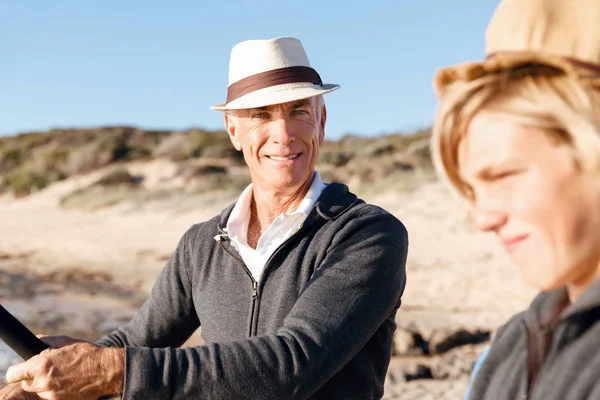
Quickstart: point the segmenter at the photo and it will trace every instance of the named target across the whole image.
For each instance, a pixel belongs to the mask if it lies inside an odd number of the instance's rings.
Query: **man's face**
[[[252,109],[237,110],[233,113],[225,114],[225,125],[235,148],[242,151],[246,162],[249,167],[251,178],[254,185],[263,189],[284,192],[292,192],[297,190],[311,178],[318,158],[320,146],[323,142],[326,117],[325,105],[319,111],[317,98],[312,98]]]

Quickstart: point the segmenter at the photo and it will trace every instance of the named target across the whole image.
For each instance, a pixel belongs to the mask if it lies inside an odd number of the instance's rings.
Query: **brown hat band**
[[[576,67],[582,69],[584,69],[590,72],[595,76],[600,76],[600,65],[574,58],[565,56],[562,56],[561,58]],[[494,52],[487,55],[486,59],[490,59],[494,57],[499,54],[503,54],[516,53],[516,52],[503,51],[499,52]]]
[[[228,87],[227,99],[227,103],[254,91],[269,87],[283,84],[305,82],[310,82],[316,85],[323,86],[322,80],[317,72],[313,68],[302,66],[296,66],[292,67],[287,67],[268,71],[249,76],[238,81],[232,84]]]

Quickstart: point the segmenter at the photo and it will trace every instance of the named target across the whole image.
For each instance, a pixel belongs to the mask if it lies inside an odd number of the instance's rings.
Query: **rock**
[[[427,345],[420,334],[400,327],[398,327],[394,333],[393,346],[393,355],[398,356],[414,356],[423,355],[426,353]]]
[[[396,387],[401,380],[401,374],[406,382],[435,380],[439,382],[460,380],[469,381],[476,361],[483,350],[489,346],[490,332],[481,330],[449,329],[437,329],[429,330],[424,327],[418,328],[414,326],[410,328],[398,327],[394,336],[393,356],[388,373],[389,384]],[[426,333],[428,341],[423,339]]]
[[[430,366],[430,368],[433,379],[458,379],[471,376],[473,368],[478,356],[479,352],[477,351],[478,347],[473,345],[467,345],[462,347],[456,348],[447,353],[432,359]]]
[[[431,369],[429,366],[421,364],[415,364],[412,368],[408,368],[404,370],[405,376],[405,380],[408,381],[423,379],[432,379],[433,377]]]
[[[428,349],[430,354],[437,354],[444,353],[456,347],[472,344],[480,344],[489,341],[491,332],[478,330],[473,331],[461,330],[435,330],[429,338],[428,342],[429,344]]]
[[[393,383],[400,382],[403,378],[405,381],[424,380],[470,380],[473,368],[476,361],[479,356],[490,343],[484,343],[475,345],[467,345],[455,348],[444,354],[424,356],[399,356],[393,357],[388,370],[388,380]]]

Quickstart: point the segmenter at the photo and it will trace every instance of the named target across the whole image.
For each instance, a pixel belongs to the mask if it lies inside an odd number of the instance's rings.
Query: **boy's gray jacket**
[[[475,377],[469,398],[475,400],[508,400],[519,399],[542,400],[583,400],[600,399],[600,281],[597,281],[571,305],[565,288],[539,294],[534,300],[528,310],[515,316],[498,331],[488,354]]]
[[[367,204],[348,191],[345,185],[332,183],[327,186],[298,232],[280,246],[267,263],[259,284],[254,280],[238,254],[230,244],[224,228],[233,205],[211,220],[193,226],[184,234],[176,250],[160,275],[149,298],[131,322],[99,340],[96,344],[126,347],[124,399],[377,399],[383,397],[383,386],[390,359],[396,314],[406,282],[405,267],[408,243],[407,232],[402,223],[383,209]],[[188,348],[179,348],[200,325],[206,345]]]

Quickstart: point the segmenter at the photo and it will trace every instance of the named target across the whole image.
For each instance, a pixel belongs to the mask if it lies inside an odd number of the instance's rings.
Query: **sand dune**
[[[160,270],[181,236],[190,225],[211,217],[227,205],[224,199],[209,206],[205,203],[184,212],[173,213],[166,208],[148,209],[125,204],[93,212],[65,211],[59,204],[62,197],[93,182],[103,171],[99,171],[56,183],[23,199],[1,198],[0,206],[0,268],[11,282],[19,282],[33,294],[44,295],[44,301],[35,303],[5,286],[1,301],[34,324],[36,316],[63,313],[71,321],[79,321],[82,313],[98,317],[82,323],[110,330],[111,324],[100,326],[98,322],[113,310],[120,309],[121,313],[108,319],[117,323],[127,319],[147,294]],[[502,253],[494,238],[473,232],[458,204],[438,182],[423,184],[413,191],[388,191],[384,193],[365,195],[365,199],[388,209],[405,223],[409,232],[408,283],[398,318],[399,327],[427,336],[438,330],[482,329],[492,332],[513,313],[525,307],[535,292],[523,284],[516,270]],[[463,374],[459,379],[439,380],[413,380],[407,383],[404,378],[390,378],[385,398],[462,398],[468,377]],[[156,160],[151,162],[130,164],[128,168],[145,176],[144,184],[155,187],[167,185],[176,165],[167,161]],[[113,286],[98,286],[93,290],[84,284],[86,275],[70,273],[71,291],[60,271],[83,271],[99,281],[108,279]],[[46,292],[36,292],[35,280],[46,279]],[[392,376],[400,358],[396,357],[390,369]],[[79,303],[80,309],[65,306],[70,301]],[[55,324],[57,330],[65,327],[64,322]],[[48,284],[58,290],[47,291]],[[93,299],[86,306],[85,299]],[[37,306],[38,314],[31,314]]]

